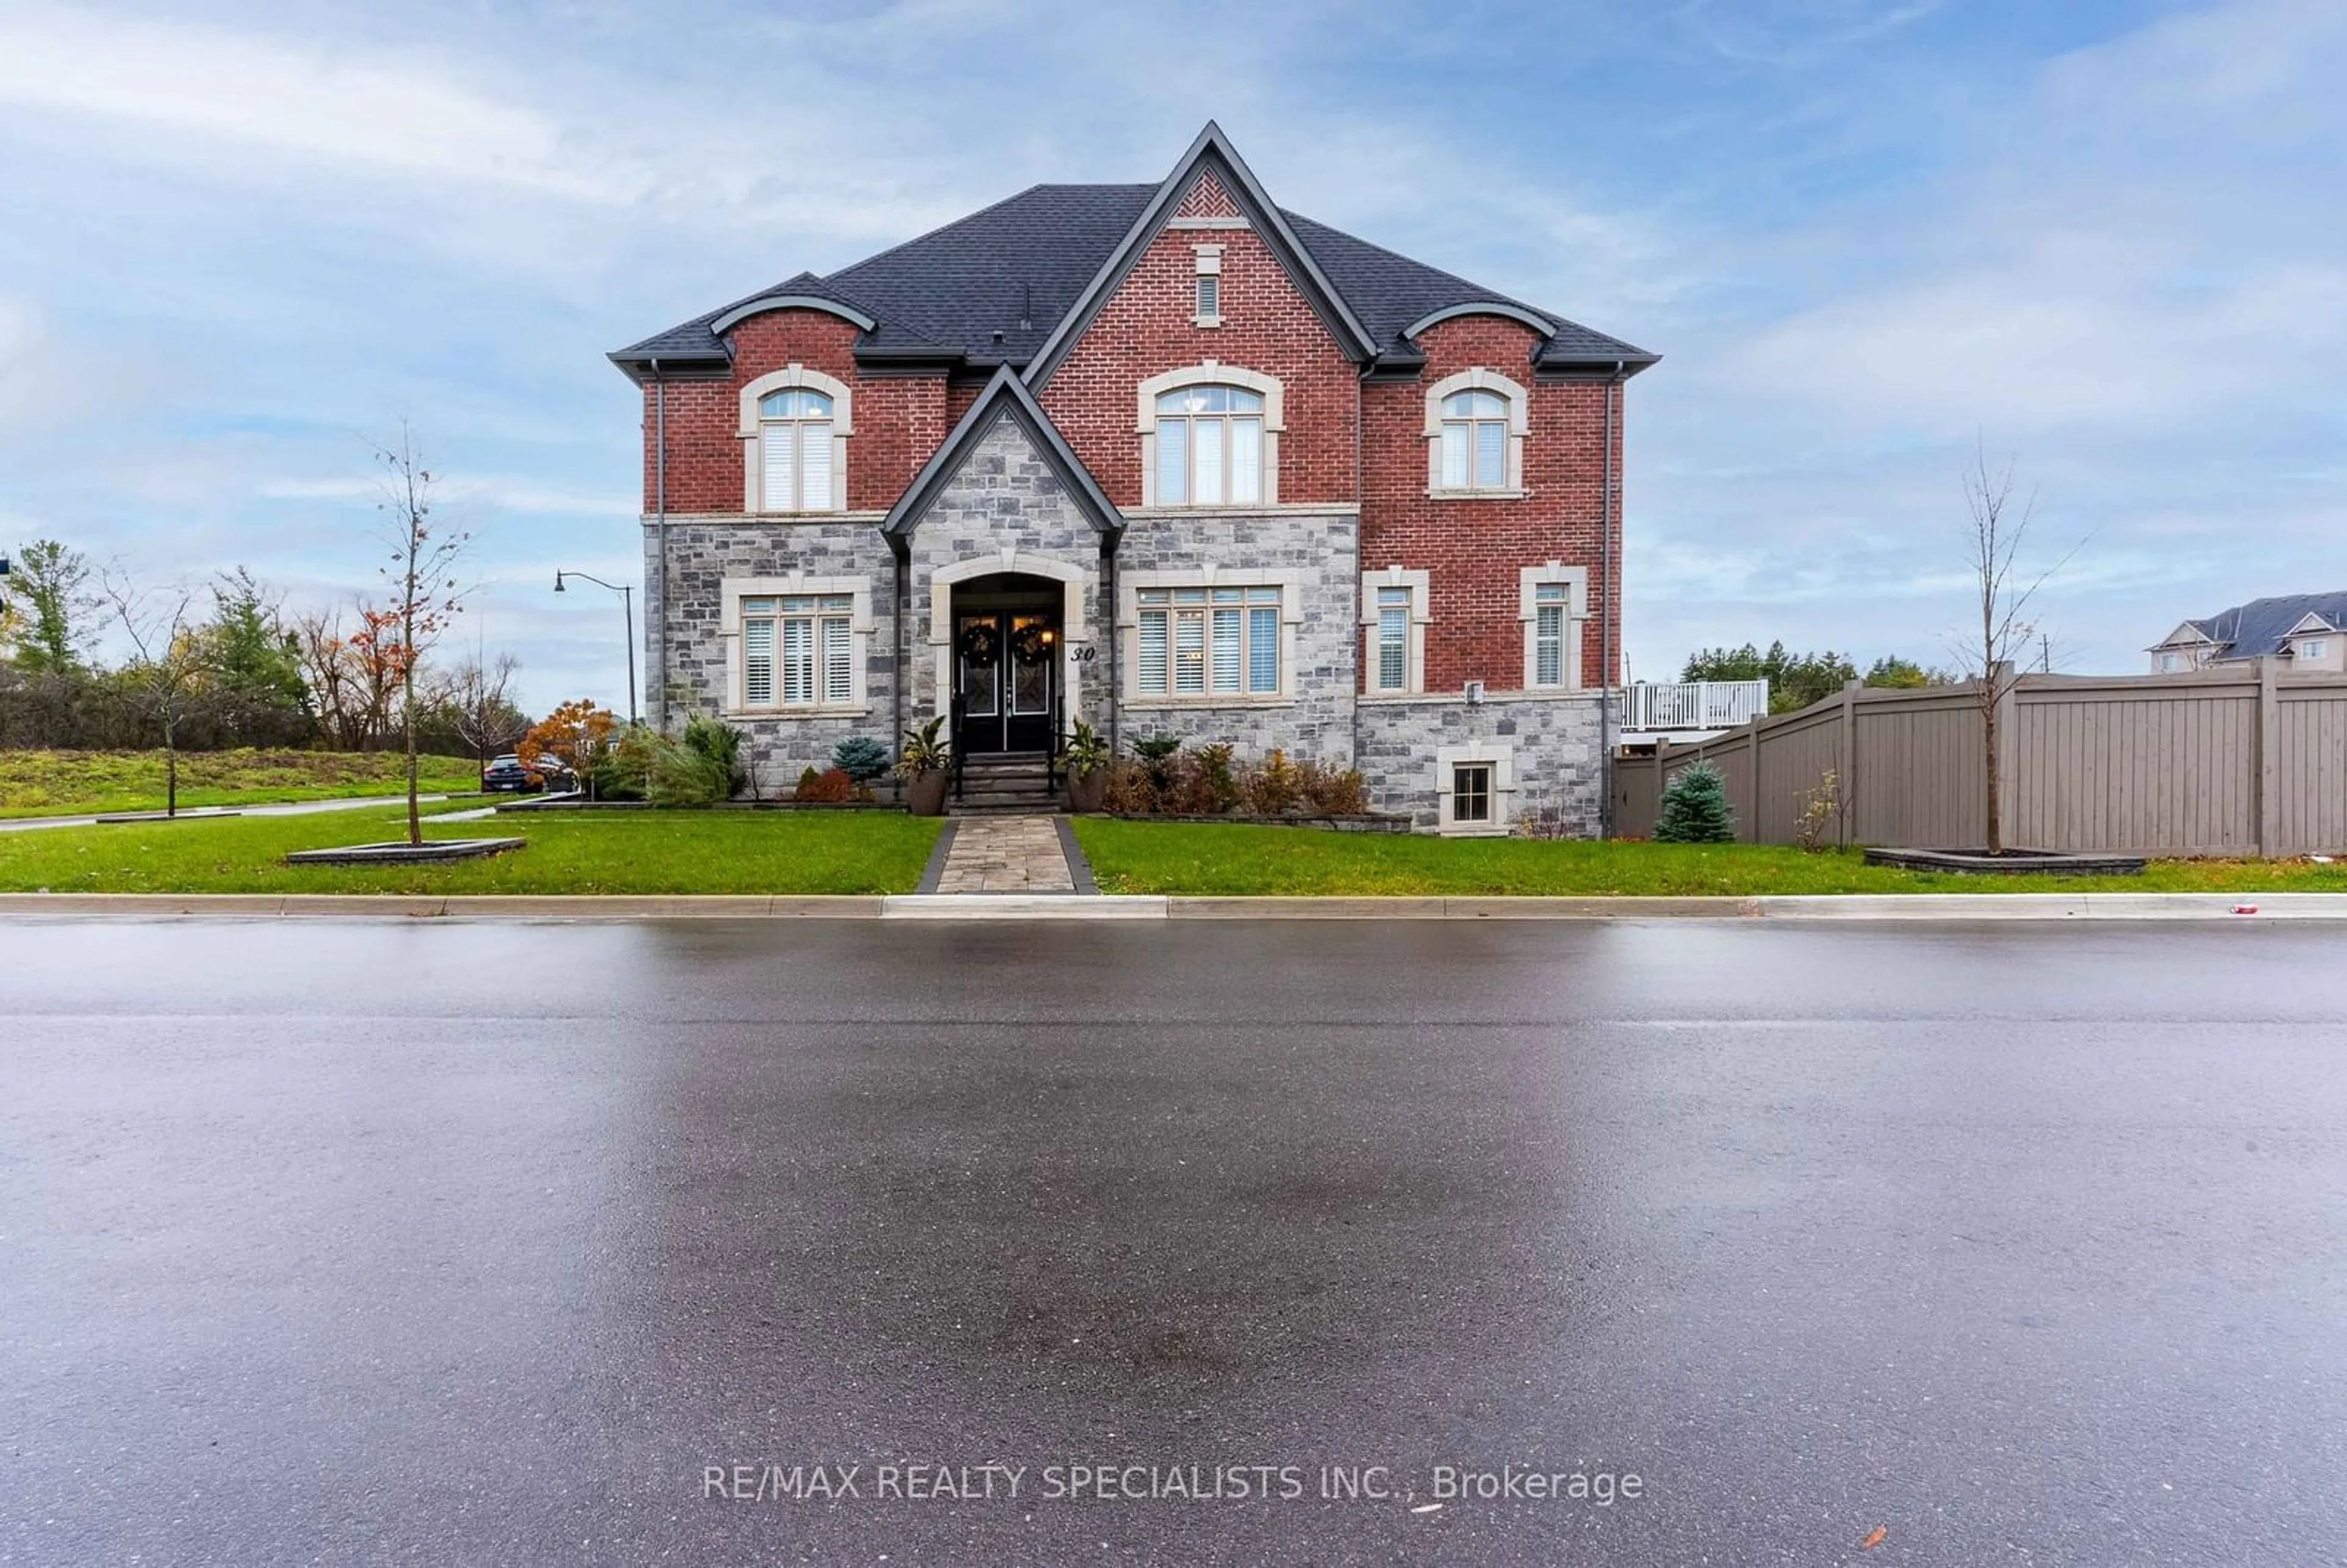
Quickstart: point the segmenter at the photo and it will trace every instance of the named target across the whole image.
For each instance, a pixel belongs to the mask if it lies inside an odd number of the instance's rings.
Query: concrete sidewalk
[[[2347,894],[2285,893],[2253,896],[2189,893],[1770,896],[1748,897],[1233,897],[1045,894],[848,896],[513,896],[54,894],[0,894],[0,917],[205,917],[241,918],[303,917],[605,921],[688,918],[979,919],[1138,919],[1876,920],[2347,920]]]
[[[314,801],[181,808],[175,820],[157,815],[112,813],[22,818],[0,818],[0,832],[97,825],[102,817],[121,822],[198,821],[224,817],[295,815],[373,807],[405,806],[407,798],[404,793],[395,795],[324,799]],[[418,796],[418,804],[442,803],[453,797],[444,794],[423,794]]]

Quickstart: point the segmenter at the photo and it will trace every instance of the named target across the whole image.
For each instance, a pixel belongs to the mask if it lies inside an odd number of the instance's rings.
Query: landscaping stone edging
[[[402,840],[314,848],[290,852],[282,857],[288,866],[360,866],[417,864],[486,857],[528,847],[528,839],[517,836],[426,840],[419,845]]]
[[[1938,849],[1868,846],[1861,851],[1864,864],[1922,871],[1950,872],[1963,875],[2021,876],[2051,875],[2072,876],[2131,876],[2143,874],[2147,865],[2146,857],[2111,853],[2078,853],[2015,848],[1994,857],[1983,850]]]
[[[1171,815],[1143,813],[1107,812],[1100,814],[1120,821],[1236,825],[1259,825],[1301,828],[1344,833],[1409,834],[1414,830],[1413,819],[1406,815],[1381,813],[1338,815],[1294,815],[1266,816],[1233,815]]]

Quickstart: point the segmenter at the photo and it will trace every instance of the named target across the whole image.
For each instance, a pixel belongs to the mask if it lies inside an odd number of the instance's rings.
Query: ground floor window
[[[743,695],[745,706],[844,704],[853,701],[854,603],[851,595],[746,597],[741,600]]]
[[[1438,798],[1437,826],[1441,833],[1471,835],[1504,834],[1509,830],[1516,785],[1513,748],[1486,741],[1471,741],[1438,748],[1433,779]]]
[[[1138,591],[1137,692],[1143,696],[1270,696],[1280,692],[1281,590],[1278,587],[1143,588]]]
[[[1489,824],[1491,820],[1492,795],[1491,785],[1492,766],[1490,763],[1456,764],[1452,769],[1451,817],[1453,822],[1461,825]]]

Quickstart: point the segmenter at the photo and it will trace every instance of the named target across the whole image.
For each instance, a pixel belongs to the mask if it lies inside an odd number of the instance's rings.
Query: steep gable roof
[[[716,324],[733,313],[778,298],[821,301],[874,323],[859,332],[856,354],[866,364],[934,364],[982,371],[1008,363],[1041,380],[1050,373],[1043,351],[1071,345],[1080,312],[1103,300],[1148,241],[1206,174],[1290,263],[1290,271],[1325,296],[1332,325],[1358,358],[1403,371],[1419,363],[1408,331],[1429,317],[1460,307],[1496,306],[1551,328],[1533,360],[1538,369],[1623,368],[1630,374],[1655,362],[1657,355],[1540,308],[1270,204],[1216,126],[1209,124],[1166,179],[1149,184],[1039,185],[826,276],[804,272],[610,354],[630,377],[644,379],[657,359],[662,371],[723,371],[732,354]]]
[[[2201,630],[2211,641],[2223,646],[2213,657],[2219,661],[2241,660],[2280,653],[2286,649],[2294,632],[2309,616],[2317,617],[2331,627],[2347,625],[2347,589],[2329,592],[2260,599],[2225,610],[2215,616],[2187,623]]]
[[[1007,415],[1020,426],[1099,532],[1112,538],[1122,532],[1124,519],[1039,405],[1025,382],[1009,366],[999,367],[982,392],[888,512],[880,528],[900,551],[903,541],[961,469],[971,453],[1000,417]]]
[[[1303,245],[1218,126],[1210,120],[1154,193],[1116,248],[1105,258],[1086,287],[1037,351],[1023,373],[1030,384],[1042,385],[1201,178],[1212,176],[1252,226],[1353,360],[1367,360],[1376,352],[1369,333],[1311,253]]]

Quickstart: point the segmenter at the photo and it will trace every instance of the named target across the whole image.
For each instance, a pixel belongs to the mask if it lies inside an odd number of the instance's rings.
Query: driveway
[[[2310,927],[1466,924],[549,924],[0,921],[0,1563],[1150,1563],[2310,1564],[2347,1559],[2347,1036],[2328,977],[2347,972],[2347,936]]]

